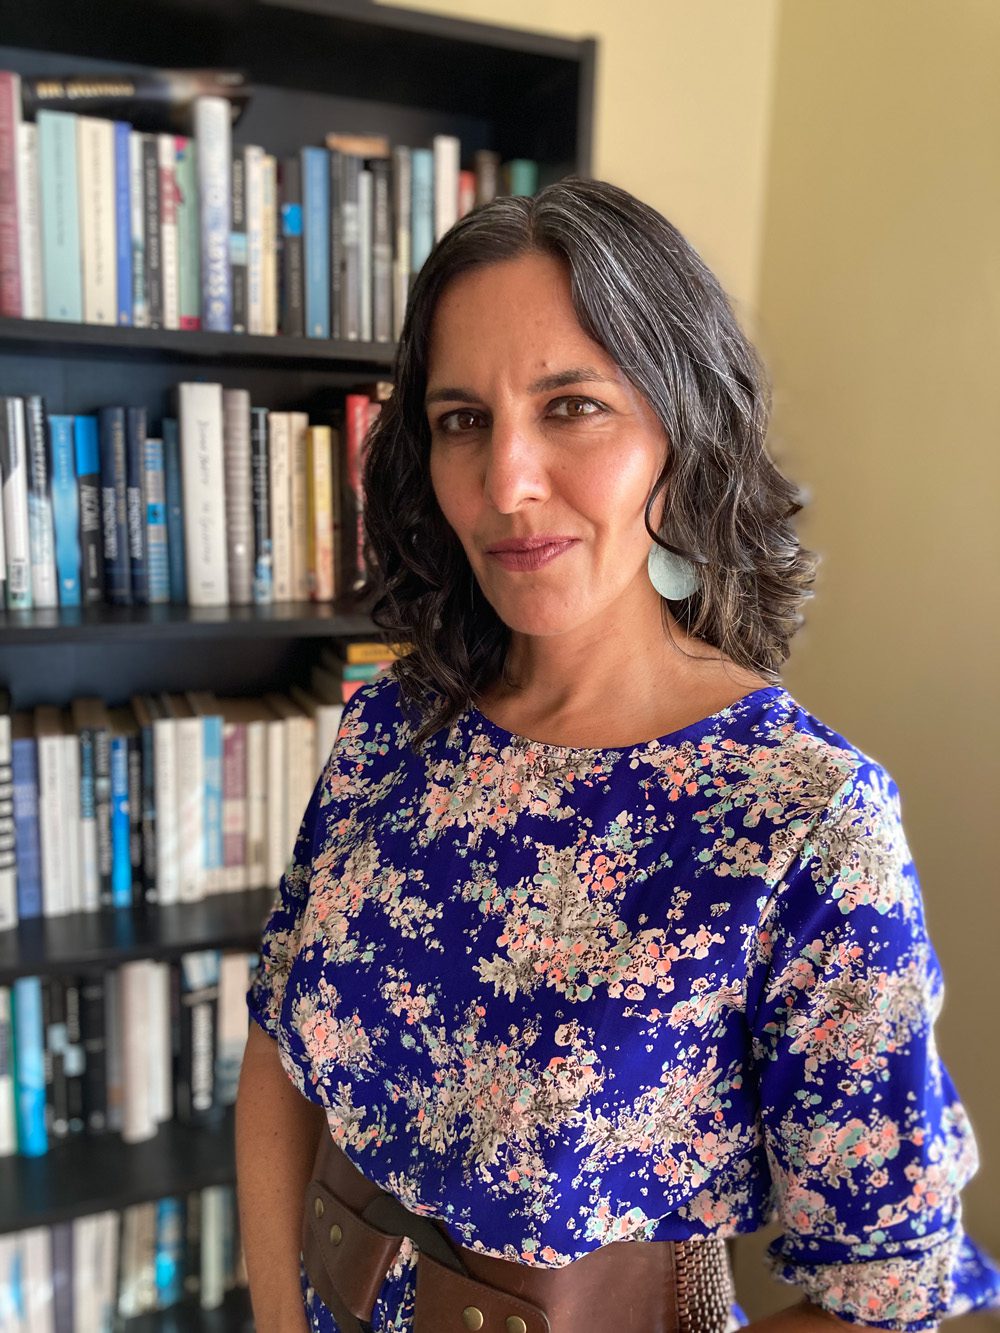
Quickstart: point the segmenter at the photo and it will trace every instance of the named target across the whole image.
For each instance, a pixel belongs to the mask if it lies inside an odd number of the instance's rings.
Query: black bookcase
[[[254,96],[234,133],[235,143],[258,143],[282,157],[333,129],[383,133],[399,144],[427,145],[435,132],[459,136],[464,162],[480,147],[539,162],[541,183],[590,170],[595,44],[456,20],[354,0],[33,0],[4,7],[0,67],[28,74],[58,74],[149,66],[242,68],[255,86]],[[94,693],[117,705],[135,692],[203,688],[226,694],[254,694],[305,683],[325,639],[372,632],[371,620],[341,605],[280,604],[264,608],[92,608],[0,613],[0,683],[9,686],[17,710]],[[168,412],[169,389],[183,379],[209,379],[251,390],[253,402],[276,409],[305,408],[320,421],[350,387],[391,376],[393,347],[381,344],[138,329],[5,319],[0,321],[0,394],[42,393],[50,412],[77,414],[111,402],[148,406],[152,424]],[[151,1142],[127,1148],[115,1136],[58,1143],[44,1158],[0,1160],[0,1234],[234,1179],[231,1115],[199,1128],[170,1123]],[[111,911],[31,922],[0,935],[0,985],[20,976],[102,968],[140,957],[173,958],[191,948],[254,948],[274,886],[264,886],[197,904],[132,912]],[[186,1307],[131,1322],[136,1329],[247,1327],[246,1301],[228,1299],[225,1309],[208,1314]]]

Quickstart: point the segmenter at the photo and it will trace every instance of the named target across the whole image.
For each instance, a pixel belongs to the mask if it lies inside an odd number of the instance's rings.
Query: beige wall
[[[924,888],[928,922],[947,980],[938,1044],[978,1132],[983,1168],[964,1194],[967,1227],[980,1242],[1000,1257],[1000,1075],[994,1026],[1000,959],[1000,894],[992,834],[1000,785],[1000,682],[997,627],[1000,542],[1000,245],[1000,2],[990,0],[730,0],[442,0],[419,8],[599,40],[595,173],[633,190],[674,220],[716,271],[772,370],[776,405],[772,453],[815,497],[799,524],[803,538],[823,555],[818,592],[785,674],[786,684],[807,707],[889,768],[902,790],[904,821]],[[738,1292],[752,1318],[797,1297],[764,1277],[758,1259],[774,1227],[736,1245]],[[988,1327],[983,1316],[954,1321],[949,1329]]]

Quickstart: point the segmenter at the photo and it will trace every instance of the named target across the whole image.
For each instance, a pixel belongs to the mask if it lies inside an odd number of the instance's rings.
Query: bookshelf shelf
[[[5,352],[41,356],[107,357],[115,359],[171,361],[186,363],[201,361],[224,367],[246,367],[265,366],[306,369],[332,363],[360,372],[387,372],[393,364],[394,344],[304,338],[125,327],[9,318],[0,318],[0,346]]]
[[[255,949],[274,891],[271,887],[216,895],[200,902],[69,914],[60,917],[31,919],[0,933],[0,984],[8,984],[19,976],[64,974],[115,966],[140,958],[174,959],[193,949]]]
[[[214,1310],[202,1310],[194,1300],[187,1300],[165,1310],[128,1319],[122,1325],[122,1333],[254,1333],[255,1326],[248,1292],[243,1289],[228,1292],[222,1305]]]
[[[154,1138],[139,1144],[124,1144],[117,1134],[79,1135],[53,1145],[44,1157],[0,1157],[0,1234],[66,1221],[83,1214],[107,1210],[216,1185],[232,1184],[235,1177],[234,1116],[229,1110],[217,1119],[192,1124],[170,1121],[162,1125]]]
[[[195,638],[203,640],[258,640],[262,638],[310,638],[365,634],[374,630],[373,622],[365,615],[348,611],[338,611],[335,604],[290,602],[261,606],[190,607],[181,605],[34,609],[30,611],[0,611],[0,676],[4,672],[4,651],[11,646],[42,646],[58,644],[121,644],[139,641],[151,642]]]

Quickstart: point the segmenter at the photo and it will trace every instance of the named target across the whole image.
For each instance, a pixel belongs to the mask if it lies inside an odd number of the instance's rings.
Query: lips
[[[513,571],[532,571],[540,568],[572,548],[576,544],[577,538],[557,538],[526,547],[522,545],[514,549],[494,549],[489,552],[490,556],[505,569]]]
[[[576,540],[574,537],[558,534],[549,534],[535,537],[505,539],[496,543],[488,549],[488,554],[496,554],[502,552],[521,552],[555,545],[559,545]]]

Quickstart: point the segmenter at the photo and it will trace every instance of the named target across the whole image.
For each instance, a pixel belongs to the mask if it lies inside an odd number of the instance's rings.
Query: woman
[[[942,985],[900,819],[899,791],[885,769],[796,704],[778,680],[816,565],[793,534],[796,493],[764,451],[768,409],[763,373],[714,278],[676,229],[649,207],[607,184],[568,179],[531,198],[503,198],[462,219],[437,246],[414,286],[398,357],[395,392],[373,433],[366,464],[366,533],[381,576],[376,621],[413,650],[351,699],[264,935],[238,1107],[237,1145],[244,1244],[259,1329],[270,1330],[621,1330],[690,1328],[715,1333],[748,1322],[730,1296],[723,1238],[781,1221],[767,1257],[776,1277],[800,1287],[800,1303],[751,1327],[782,1333],[841,1323],[917,1331],[973,1305],[1000,1304],[1000,1275],[960,1227],[960,1191],[979,1165],[972,1129],[933,1042]]]

